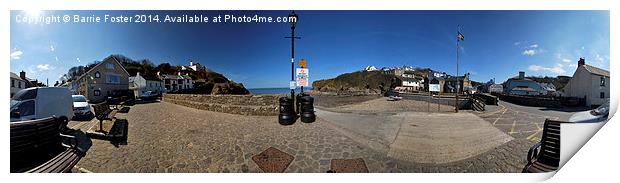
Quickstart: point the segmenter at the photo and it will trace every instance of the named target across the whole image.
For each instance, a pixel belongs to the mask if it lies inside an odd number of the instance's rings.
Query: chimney
[[[182,75],[181,72],[178,72],[178,76],[181,76]]]
[[[24,80],[26,80],[26,73],[22,70],[20,73],[20,78]]]
[[[523,80],[525,76],[525,72],[524,71],[520,71],[519,73],[519,77],[517,77],[521,80]]]
[[[189,65],[192,66],[193,66],[193,61],[190,61]]]
[[[585,59],[582,57],[581,57],[578,62],[578,66],[586,65],[585,64]]]
[[[136,76],[140,76],[140,72],[138,72],[137,71]]]

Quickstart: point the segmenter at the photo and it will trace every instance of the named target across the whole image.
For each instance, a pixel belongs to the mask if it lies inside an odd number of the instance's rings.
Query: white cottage
[[[166,92],[163,81],[157,77],[151,76],[146,76],[140,75],[139,71],[135,76],[129,77],[129,89],[133,90],[134,91],[134,95],[138,98],[142,96],[145,92],[150,91],[157,94],[161,94]]]
[[[12,98],[14,94],[23,89],[27,88],[27,86],[26,81],[16,74],[12,72],[10,72],[10,84],[11,82],[10,89],[10,95]],[[25,75],[25,73],[23,71],[19,74],[21,74]]]
[[[578,67],[573,76],[570,80],[568,84],[563,89],[566,96],[570,97],[574,97],[585,98],[586,104],[588,106],[596,105],[595,106],[601,105],[610,98],[610,76],[609,71],[605,70],[585,64],[585,59],[581,57],[578,63]]]

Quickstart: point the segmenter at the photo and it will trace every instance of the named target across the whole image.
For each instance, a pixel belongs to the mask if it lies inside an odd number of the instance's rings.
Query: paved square
[[[363,159],[369,172],[520,172],[525,164],[525,157],[532,142],[524,143],[519,138],[473,157],[458,161],[444,164],[429,164],[409,162],[390,158],[385,151],[376,151],[335,129],[319,115],[315,123],[308,124],[299,122],[289,126],[282,126],[277,123],[277,118],[273,116],[247,116],[213,112],[195,109],[164,102],[157,102],[145,104],[135,104],[128,113],[118,113],[117,118],[128,120],[128,136],[126,145],[115,146],[107,141],[93,140],[93,144],[87,154],[75,167],[76,171],[105,172],[257,172],[263,172],[252,158],[271,146],[293,156],[293,160],[283,172],[306,172],[324,173],[331,169],[331,160],[336,159]],[[85,122],[71,121],[69,127],[85,130],[98,128],[97,119]]]

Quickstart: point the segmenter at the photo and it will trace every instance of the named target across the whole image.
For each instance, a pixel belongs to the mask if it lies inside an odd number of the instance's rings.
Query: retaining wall
[[[278,115],[279,104],[278,101],[280,95],[215,95],[193,94],[163,94],[162,99],[163,101],[198,109],[226,113],[246,115],[269,116],[273,116]]]
[[[417,94],[400,94],[403,99],[413,100],[429,102],[431,103],[444,105],[453,106],[455,105],[455,97],[431,97],[427,95]],[[467,97],[459,97],[459,109],[471,109],[471,103]]]

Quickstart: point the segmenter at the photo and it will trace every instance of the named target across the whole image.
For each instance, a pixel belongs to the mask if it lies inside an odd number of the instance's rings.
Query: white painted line
[[[497,117],[497,118],[493,123],[494,126],[497,122],[504,114],[508,109],[507,108],[505,109],[504,110],[501,114],[501,115]]]

